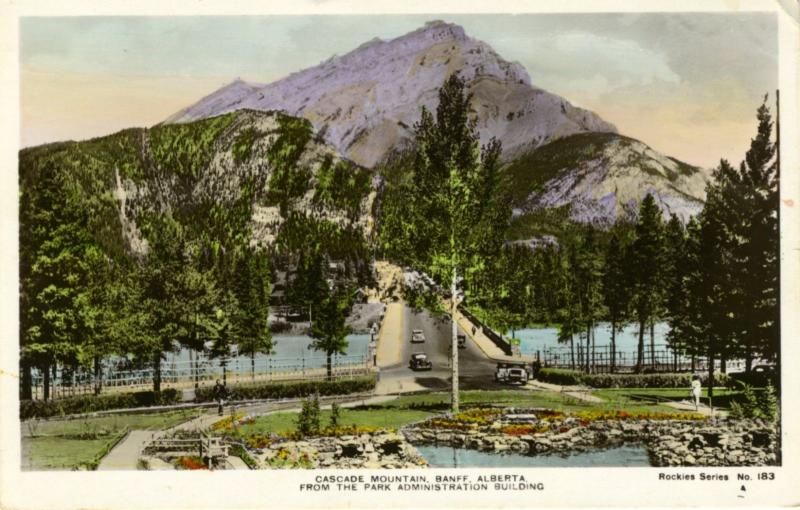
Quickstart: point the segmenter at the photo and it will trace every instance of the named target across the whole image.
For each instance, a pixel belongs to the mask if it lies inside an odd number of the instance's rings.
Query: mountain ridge
[[[253,90],[229,84],[168,118],[165,123],[181,123],[242,108],[278,110],[308,119],[322,136],[346,157],[363,166],[372,167],[407,146],[413,134],[412,127],[418,120],[420,105],[434,110],[439,87],[450,74],[457,72],[467,81],[478,129],[483,143],[494,137],[503,143],[505,158],[513,158],[515,154],[543,144],[558,137],[585,131],[601,131],[616,132],[616,127],[589,111],[574,106],[565,99],[532,85],[528,72],[518,63],[506,61],[485,42],[469,37],[461,26],[434,20],[419,29],[389,40],[373,39],[341,56],[334,56],[318,65],[295,72],[281,79]]]

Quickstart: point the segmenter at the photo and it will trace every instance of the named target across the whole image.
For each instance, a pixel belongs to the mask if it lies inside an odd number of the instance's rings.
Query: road
[[[402,332],[398,335],[394,333],[381,336],[392,341],[399,341],[399,345],[384,346],[384,350],[394,350],[396,355],[389,357],[390,362],[382,364],[379,356],[381,387],[387,392],[409,391],[420,389],[438,389],[445,390],[450,387],[451,367],[450,369],[451,323],[449,316],[438,318],[423,310],[414,310],[406,306],[403,311],[403,319],[400,326]],[[505,387],[494,382],[496,362],[489,359],[468,336],[465,348],[459,350],[459,380],[461,389],[492,389]],[[407,367],[410,356],[414,352],[424,352],[433,364],[432,370],[416,372]],[[415,329],[422,329],[427,340],[423,343],[410,343],[411,333]],[[459,328],[459,334],[465,333]]]

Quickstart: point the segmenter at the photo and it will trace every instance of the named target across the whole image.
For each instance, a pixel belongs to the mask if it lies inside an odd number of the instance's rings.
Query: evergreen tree
[[[654,320],[660,308],[663,297],[663,270],[665,254],[664,244],[663,221],[662,215],[652,195],[648,194],[641,203],[637,222],[635,228],[635,238],[628,251],[627,264],[631,271],[632,309],[639,326],[636,371],[640,371],[644,361],[644,333],[646,326]]]
[[[622,245],[617,232],[613,231],[607,248],[603,276],[603,296],[605,305],[608,311],[608,319],[611,327],[610,362],[610,371],[614,372],[616,368],[616,333],[623,328],[628,319],[630,297],[628,275],[629,269],[626,265],[625,256],[625,249]]]
[[[332,379],[332,358],[334,354],[345,354],[348,346],[347,336],[351,331],[350,327],[346,325],[346,320],[352,306],[351,290],[347,289],[334,289],[329,292],[318,306],[313,310],[314,318],[309,335],[314,339],[309,348],[326,353],[326,373],[328,379]]]

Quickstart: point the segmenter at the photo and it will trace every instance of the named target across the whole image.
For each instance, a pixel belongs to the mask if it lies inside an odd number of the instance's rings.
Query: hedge
[[[303,397],[317,393],[322,396],[355,393],[373,390],[377,381],[374,376],[353,379],[328,381],[304,381],[280,383],[274,383],[255,385],[240,385],[228,387],[228,400],[246,400],[294,398]],[[214,401],[213,387],[202,387],[195,391],[196,402]]]
[[[102,411],[106,410],[145,407],[156,405],[167,405],[179,403],[182,397],[182,391],[172,388],[167,388],[158,393],[151,391],[144,391],[129,393],[98,395],[87,395],[56,400],[43,401],[35,400],[21,400],[20,405],[20,420],[35,418],[45,418]]]
[[[589,374],[578,371],[562,369],[542,368],[538,376],[539,381],[562,385],[582,385],[597,388],[687,388],[691,387],[692,373],[656,373],[634,374]],[[729,384],[729,376],[725,374],[715,374],[715,385],[721,386]],[[701,381],[705,384],[708,374],[701,374]]]

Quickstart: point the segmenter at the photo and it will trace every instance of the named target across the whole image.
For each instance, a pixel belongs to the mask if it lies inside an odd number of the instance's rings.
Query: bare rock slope
[[[456,71],[468,81],[482,143],[495,136],[503,143],[505,159],[509,160],[521,153],[560,137],[583,132],[616,132],[616,128],[592,112],[573,106],[563,98],[533,86],[526,70],[519,64],[506,61],[487,44],[466,35],[462,27],[435,20],[415,31],[388,41],[373,39],[350,52],[266,85],[252,84],[237,80],[168,118],[165,123],[183,123],[245,108],[261,110],[281,110],[291,115],[308,119],[322,136],[346,157],[363,166],[372,167],[409,140],[421,106],[435,108],[438,90],[448,76]]]

